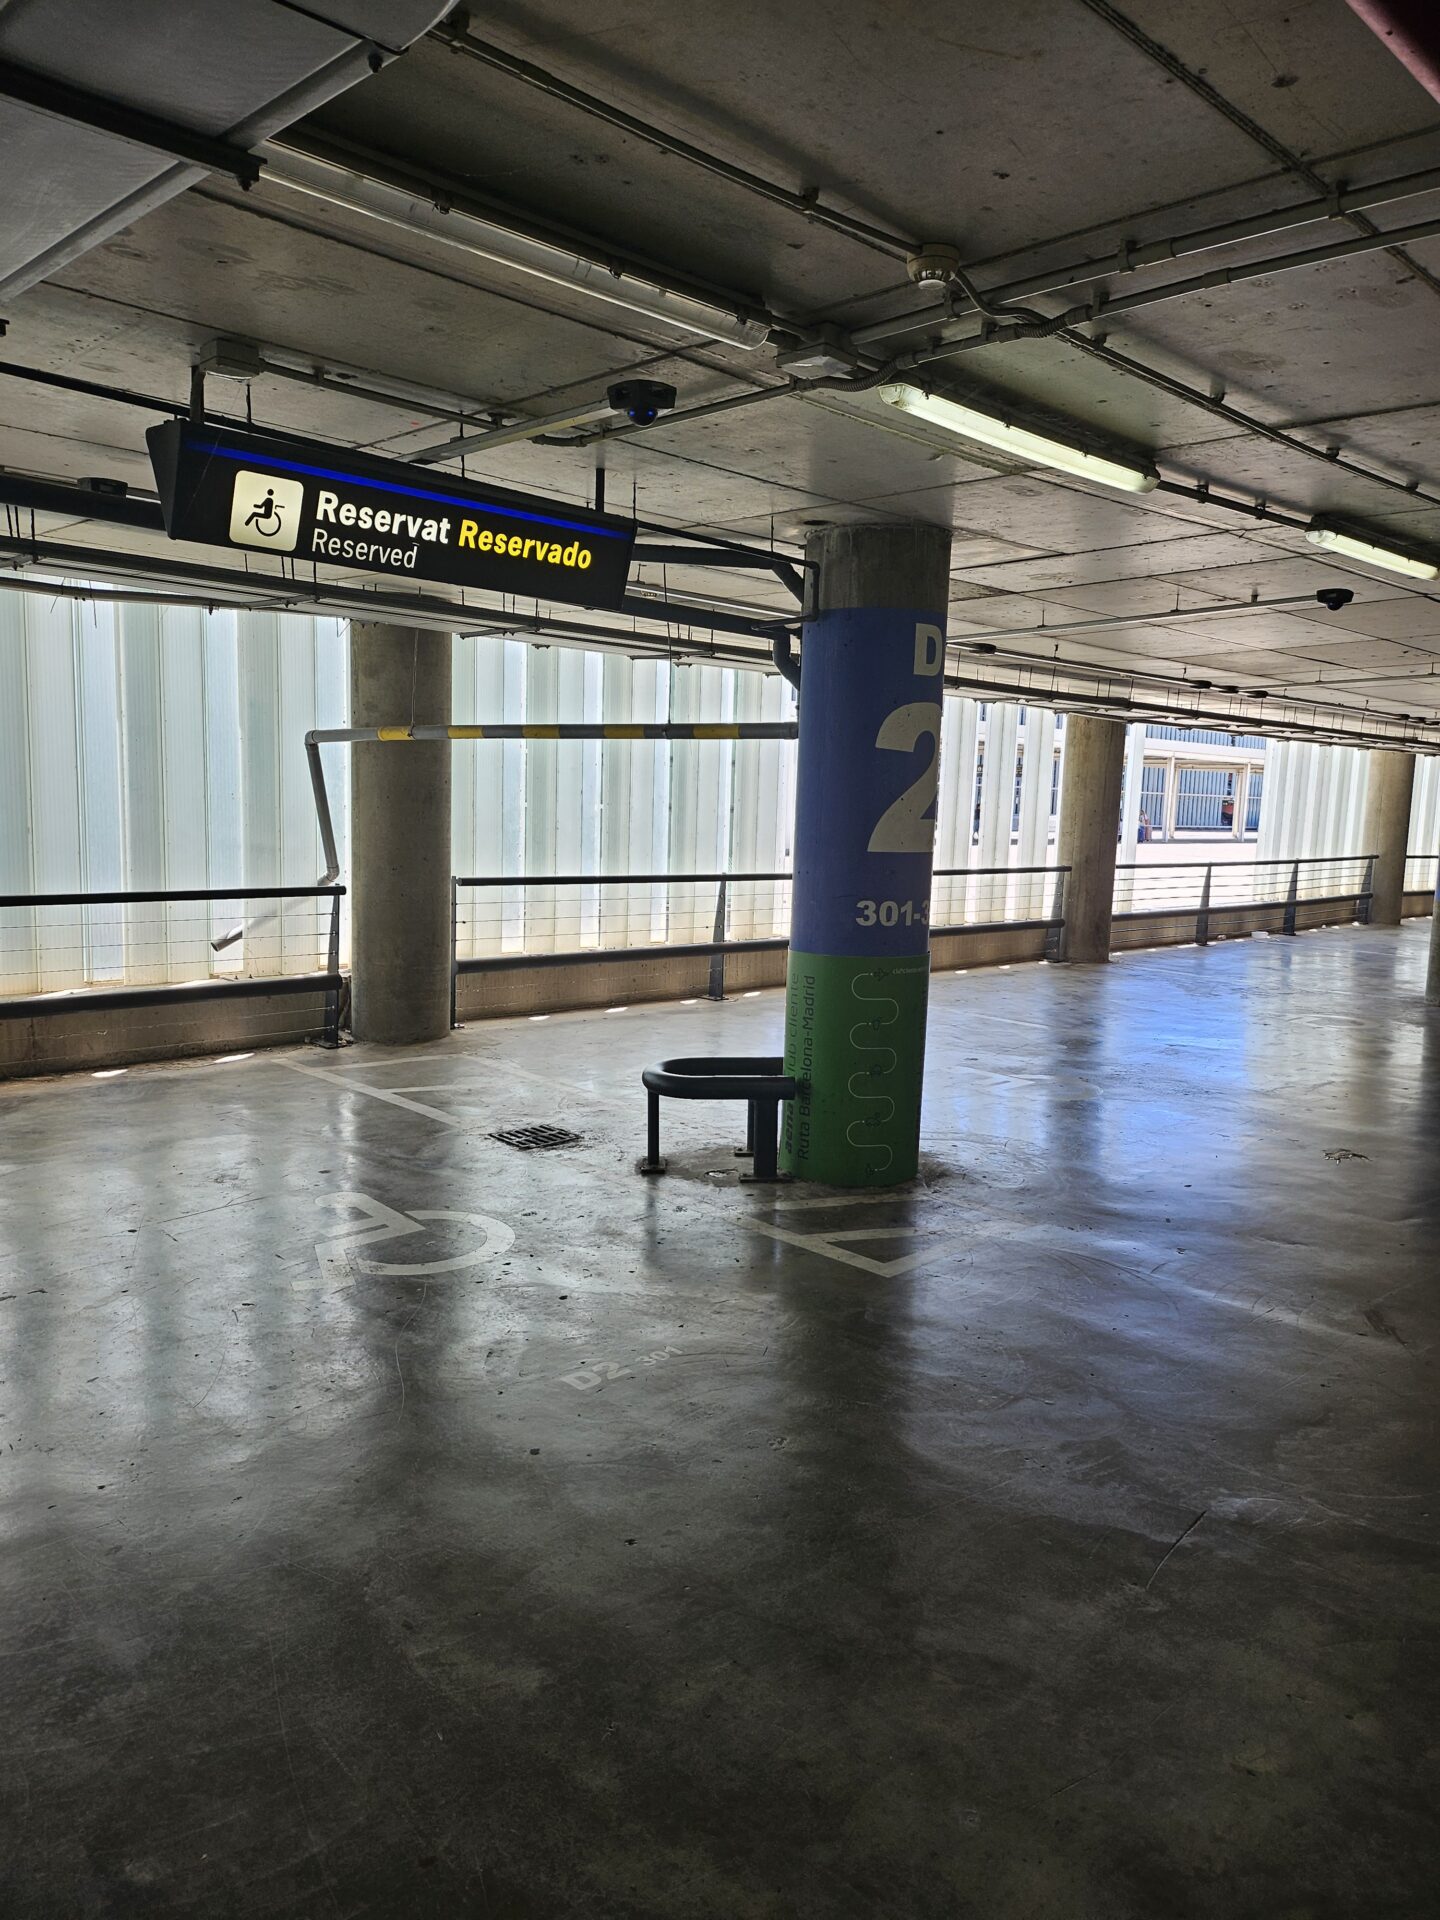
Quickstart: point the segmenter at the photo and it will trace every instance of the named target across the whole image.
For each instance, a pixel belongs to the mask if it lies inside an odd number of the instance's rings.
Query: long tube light
[[[306,195],[446,244],[486,260],[660,322],[690,336],[751,350],[765,344],[769,330],[763,322],[614,269],[611,265],[512,230],[456,207],[445,212],[429,201],[367,174],[274,145],[267,148],[262,182]]]
[[[1389,571],[1417,579],[1434,580],[1440,572],[1440,567],[1434,562],[1389,548],[1320,523],[1315,523],[1306,529],[1305,538],[1312,544],[1324,550]]]
[[[1143,467],[1107,458],[1056,440],[954,400],[928,393],[910,383],[889,383],[877,388],[879,398],[888,404],[962,438],[994,448],[1024,461],[1036,463],[1131,493],[1146,493],[1159,484],[1159,475]]]

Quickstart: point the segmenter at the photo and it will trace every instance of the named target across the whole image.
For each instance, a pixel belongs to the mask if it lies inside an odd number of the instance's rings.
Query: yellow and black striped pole
[[[306,745],[357,742],[442,741],[503,741],[526,740],[549,741],[663,741],[785,740],[797,738],[796,722],[675,723],[595,723],[381,726],[366,728],[315,729],[306,735]]]
[[[432,724],[314,729],[305,734],[305,747],[326,868],[318,883],[323,886],[333,884],[339,873],[339,859],[320,752],[321,745],[361,742],[451,741],[662,741],[788,740],[797,738],[797,722],[708,722],[451,725]]]

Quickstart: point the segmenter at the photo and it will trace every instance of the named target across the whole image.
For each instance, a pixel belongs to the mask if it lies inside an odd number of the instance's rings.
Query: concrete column
[[[913,1178],[918,1169],[919,1127],[929,969],[929,909],[938,779],[950,538],[949,529],[913,524],[830,527],[812,536],[806,557],[818,565],[817,598],[802,639],[792,931],[787,983],[786,1070],[801,1082],[801,1096],[786,1105],[782,1162],[796,1176],[842,1187],[888,1186]]]
[[[1071,869],[1065,880],[1062,958],[1072,961],[1101,962],[1109,959],[1126,736],[1124,723],[1086,715],[1071,715],[1067,721],[1058,849],[1058,863]]]
[[[399,1045],[437,1038],[449,1033],[451,826],[451,750],[449,742],[359,742],[351,750],[352,1026],[356,1039]],[[449,724],[451,719],[451,635],[398,625],[351,623],[351,725]]]
[[[1390,750],[1373,750],[1368,756],[1362,851],[1375,856],[1370,921],[1376,925],[1396,926],[1400,925],[1415,769],[1414,754]]]

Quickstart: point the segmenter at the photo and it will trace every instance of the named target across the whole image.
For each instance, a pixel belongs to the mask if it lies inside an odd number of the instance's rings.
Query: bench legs
[[[783,1178],[778,1169],[778,1129],[779,1101],[775,1099],[749,1101],[749,1122],[747,1130],[747,1144],[753,1151],[754,1160],[752,1173],[741,1178],[756,1183],[775,1183]]]
[[[647,1088],[647,1154],[637,1165],[637,1170],[643,1174],[660,1174],[666,1172],[667,1164],[660,1151],[660,1107],[661,1095]]]
[[[752,1172],[740,1176],[747,1183],[776,1183],[789,1179],[778,1169],[779,1097],[758,1097],[747,1101],[747,1130],[745,1147],[735,1149],[736,1157],[753,1158]],[[664,1174],[668,1165],[660,1150],[660,1118],[661,1094],[647,1087],[647,1147],[645,1157],[636,1163],[638,1172],[648,1175]]]

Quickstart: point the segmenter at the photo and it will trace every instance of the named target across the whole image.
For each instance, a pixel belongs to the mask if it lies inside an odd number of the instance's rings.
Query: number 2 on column
[[[938,751],[941,709],[937,702],[915,702],[902,705],[887,716],[876,736],[877,749],[911,754],[923,738],[931,741],[930,759],[917,778],[884,811],[870,836],[867,851],[879,853],[927,854],[933,847],[934,821],[926,817],[938,793]]]

